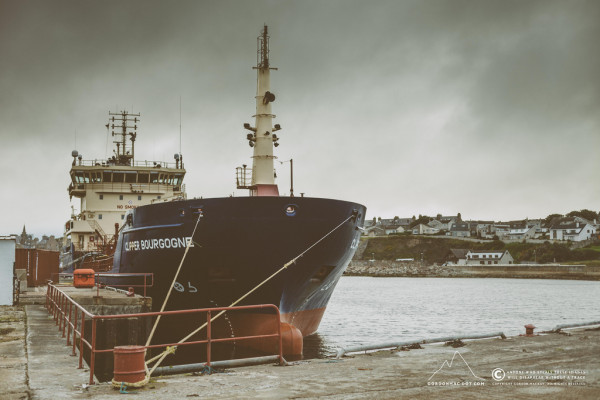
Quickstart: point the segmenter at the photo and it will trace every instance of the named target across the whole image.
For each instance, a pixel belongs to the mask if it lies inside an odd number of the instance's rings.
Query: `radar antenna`
[[[140,114],[129,113],[128,111],[120,111],[122,112],[115,113],[109,112],[109,116],[112,116],[109,121],[113,137],[121,135],[121,138],[112,142],[116,145],[115,155],[110,160],[116,165],[125,165],[129,166],[133,165],[134,159],[134,146],[137,134],[137,123],[141,120],[138,118]],[[131,143],[129,147],[127,141],[128,135]],[[127,124],[131,122],[135,124],[132,126]],[[117,133],[115,133],[115,128],[117,129]],[[118,131],[120,127],[120,132]]]

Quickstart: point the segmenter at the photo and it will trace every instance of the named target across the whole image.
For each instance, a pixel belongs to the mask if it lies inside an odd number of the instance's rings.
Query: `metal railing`
[[[86,310],[67,294],[49,281],[46,297],[46,308],[53,317],[58,328],[62,333],[62,337],[67,339],[67,346],[72,346],[72,355],[76,356],[76,348],[79,352],[79,369],[83,369],[83,361],[84,345],[90,351],[89,372],[89,385],[94,384],[95,361],[97,353],[114,353],[114,349],[96,349],[96,343],[98,335],[97,328],[99,321],[133,318],[194,314],[206,313],[206,339],[180,343],[164,343],[145,346],[139,346],[148,349],[158,349],[162,348],[206,344],[206,367],[211,368],[211,354],[212,344],[245,340],[269,338],[277,338],[278,358],[280,364],[284,365],[283,351],[279,308],[270,304],[245,306],[208,308],[157,312],[110,315],[95,315]],[[277,332],[272,334],[219,338],[212,338],[212,330],[213,312],[246,310],[263,310],[270,309],[274,311],[273,318],[276,319]],[[86,339],[86,333],[85,324],[86,320],[91,320],[91,340]],[[79,339],[79,345],[77,348],[77,339]]]
[[[97,289],[97,294],[99,297],[99,289],[103,288],[114,289],[122,292],[125,294],[133,292],[129,289],[133,288],[135,293],[135,288],[143,288],[143,297],[147,297],[147,289],[153,287],[154,281],[154,273],[114,273],[96,272],[94,275],[95,286]],[[65,281],[69,283],[73,282],[73,273],[53,273],[51,276],[50,282],[56,282],[60,283]],[[116,283],[115,279],[122,279],[122,278],[143,278],[143,281],[140,279],[138,283],[131,283],[136,281],[131,281],[124,283]],[[102,278],[113,278],[113,280],[109,282],[102,282]],[[126,288],[130,290],[123,290],[118,288]]]
[[[136,167],[159,168],[183,169],[183,163],[169,162],[154,160],[141,160],[132,162],[128,165],[117,165],[114,161],[110,160],[100,159],[95,159],[91,160],[78,160],[74,166],[97,167],[105,167],[103,168],[111,167],[115,168],[128,167]]]

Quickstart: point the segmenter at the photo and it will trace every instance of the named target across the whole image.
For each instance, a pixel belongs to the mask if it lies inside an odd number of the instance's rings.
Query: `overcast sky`
[[[0,1],[0,40],[1,234],[20,233],[25,223],[29,233],[60,235],[71,210],[67,191],[72,150],[76,148],[86,160],[106,157],[108,111],[127,110],[142,113],[135,158],[170,161],[179,149],[179,98],[182,104],[182,151],[187,170],[186,183],[189,197],[215,197],[246,194],[235,189],[234,168],[252,160],[242,123],[253,122],[256,75],[256,39],[264,23],[269,24],[271,43],[272,88],[277,97],[272,109],[283,128],[276,154],[281,161],[294,158],[294,193],[356,201],[368,206],[367,218],[461,213],[464,219],[507,219],[534,218],[586,208],[600,210],[600,1],[346,1]],[[289,164],[276,164],[281,193],[289,193]]]

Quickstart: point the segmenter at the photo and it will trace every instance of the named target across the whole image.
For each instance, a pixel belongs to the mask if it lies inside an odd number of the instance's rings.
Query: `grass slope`
[[[456,239],[451,239],[415,236],[411,235],[392,235],[394,236],[367,238],[368,242],[362,256],[363,261],[375,256],[375,259],[393,260],[401,258],[413,258],[420,261],[422,255],[426,263],[436,263],[440,264],[446,261],[451,249],[490,250],[508,250],[516,262],[537,260],[538,263],[561,262],[596,261],[600,260],[600,246],[596,245],[580,249],[571,250],[568,244],[546,242],[542,244],[526,243],[505,243],[501,241],[485,241],[481,243]]]

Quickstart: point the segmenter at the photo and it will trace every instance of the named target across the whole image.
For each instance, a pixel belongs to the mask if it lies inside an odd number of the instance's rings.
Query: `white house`
[[[534,238],[537,230],[537,226],[532,226],[528,227],[524,226],[518,227],[512,227],[504,237],[508,239],[518,240]]]
[[[596,233],[596,229],[593,224],[581,221],[574,218],[562,218],[550,227],[550,239],[557,240],[568,240],[576,242],[587,240],[591,239]]]
[[[514,259],[507,250],[491,250],[477,251],[469,250],[466,255],[466,265],[481,265],[510,264],[514,264]]]
[[[421,224],[419,224],[412,228],[412,234],[416,235],[423,234],[427,235],[431,235],[435,234],[439,232],[439,229],[434,228],[427,225]]]

